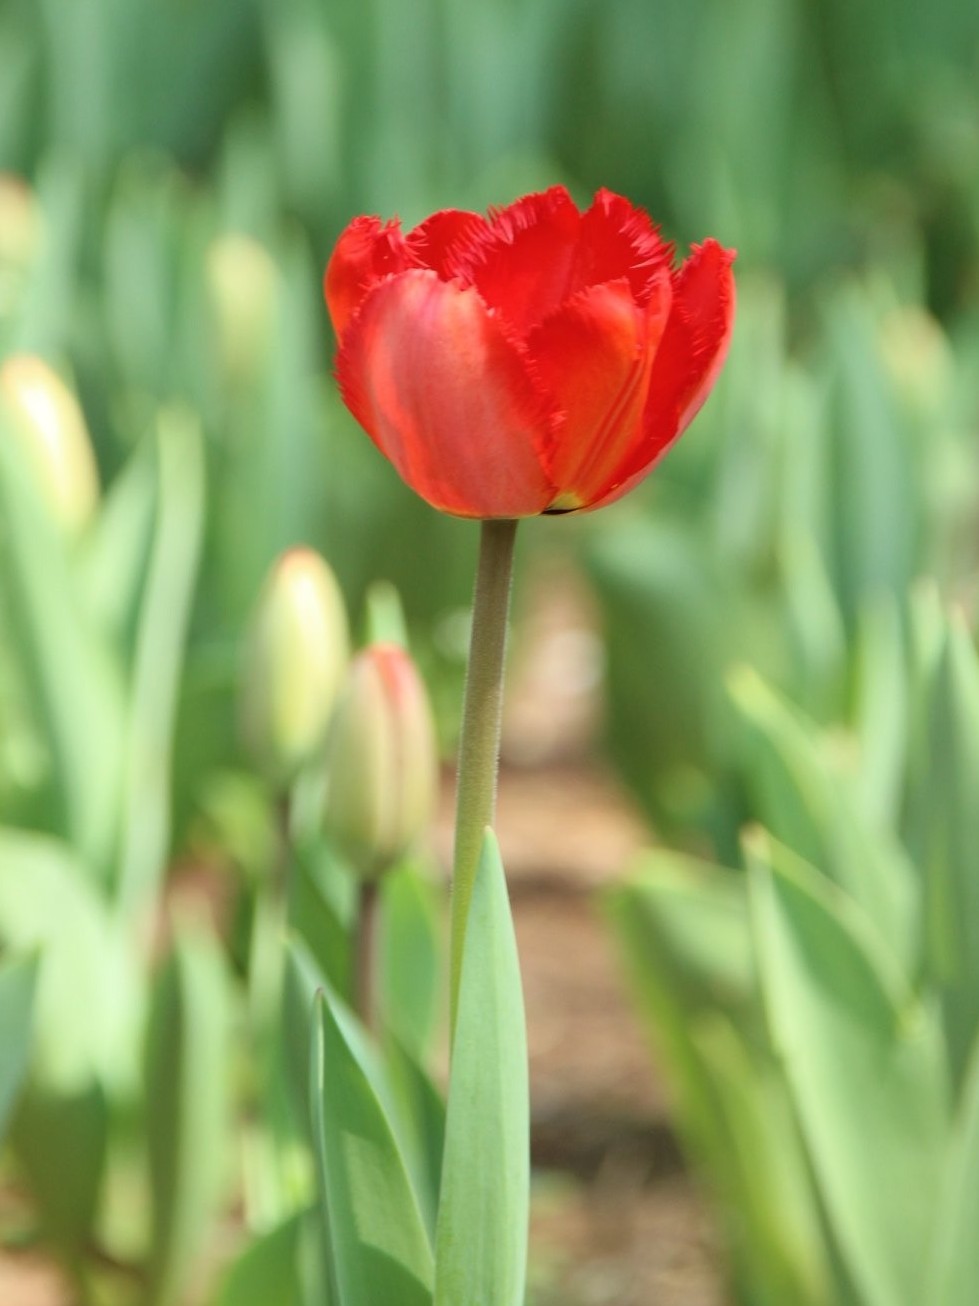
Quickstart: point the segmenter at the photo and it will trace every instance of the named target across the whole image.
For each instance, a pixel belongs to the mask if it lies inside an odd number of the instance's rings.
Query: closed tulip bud
[[[207,282],[216,319],[221,362],[229,379],[236,383],[258,372],[272,336],[279,275],[274,262],[265,247],[252,238],[241,234],[232,233],[219,236],[210,246],[207,256]]]
[[[433,717],[426,689],[409,655],[396,643],[380,643],[369,646],[354,659],[329,739],[326,828],[360,874],[372,879],[396,863],[420,837],[432,821],[436,797],[437,755]]]
[[[57,374],[39,357],[24,354],[11,356],[0,367],[0,403],[8,420],[5,424],[19,441],[40,493],[55,519],[70,535],[81,531],[92,517],[98,504],[99,492],[98,474],[90,437],[78,402]]]
[[[348,624],[342,596],[333,572],[319,554],[309,548],[297,547],[283,554],[273,566],[260,595],[248,635],[242,691],[243,730],[247,744],[266,773],[277,782],[286,783],[322,750],[349,653]]]
[[[41,245],[42,233],[42,218],[34,192],[24,180],[10,173],[0,173],[0,272],[23,271],[30,267]]]

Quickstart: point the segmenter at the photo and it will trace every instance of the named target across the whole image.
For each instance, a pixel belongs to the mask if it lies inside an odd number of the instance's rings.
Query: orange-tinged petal
[[[439,280],[434,270],[412,270],[379,283],[367,296],[343,340],[336,371],[346,404],[405,481],[433,506],[456,515],[480,518],[534,515],[542,511],[554,496],[541,461],[556,418],[553,402],[533,379],[520,346],[512,342],[475,290]]]
[[[547,469],[557,492],[551,508],[568,511],[588,505],[603,492],[640,437],[653,356],[668,319],[672,292],[669,271],[661,270],[646,309],[636,304],[627,278],[592,287],[578,294],[570,303],[535,329],[527,340],[536,375],[556,399],[565,417],[548,454]]]
[[[674,278],[672,310],[653,364],[643,423],[644,433],[635,451],[594,507],[605,506],[634,488],[695,417],[717,379],[725,360],[733,328],[735,301],[735,289],[732,265],[735,254],[711,239],[696,247]]]
[[[370,287],[384,276],[404,270],[411,265],[411,259],[397,220],[386,223],[374,216],[362,216],[354,219],[341,234],[325,271],[324,290],[327,306],[336,335],[339,340]]]

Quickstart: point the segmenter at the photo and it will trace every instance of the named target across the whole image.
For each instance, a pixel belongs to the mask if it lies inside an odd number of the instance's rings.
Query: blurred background
[[[0,360],[36,355],[53,371],[34,383],[54,431],[70,428],[40,508],[9,457],[0,466],[0,957],[47,948],[29,1080],[0,1173],[0,1296],[10,1306],[143,1300],[126,1267],[146,1232],[129,1228],[146,1196],[122,1155],[139,1126],[133,1091],[147,1015],[196,992],[201,1013],[230,1096],[194,1126],[227,1135],[226,1154],[201,1201],[191,1268],[153,1301],[212,1302],[224,1266],[270,1218],[257,1202],[241,1071],[241,995],[253,984],[239,923],[274,841],[274,802],[242,745],[238,699],[243,635],[267,570],[286,547],[316,547],[338,574],[357,641],[371,582],[393,582],[434,703],[445,760],[455,747],[476,530],[437,515],[406,490],[338,402],[320,277],[337,234],[355,213],[399,214],[407,227],[438,207],[483,208],[562,181],[583,205],[603,185],[646,207],[681,251],[709,234],[738,249],[739,309],[729,366],[696,424],[638,493],[600,515],[528,522],[521,530],[500,819],[528,990],[537,1171],[532,1256],[534,1305],[871,1302],[827,1205],[778,1172],[794,1085],[777,1082],[776,1036],[762,1032],[753,936],[744,920],[745,827],[793,851],[870,915],[914,994],[934,997],[952,1085],[965,1083],[979,1002],[979,901],[971,794],[979,793],[979,676],[974,649],[979,543],[979,11],[967,0],[741,0],[53,0],[0,3]],[[180,920],[172,984],[143,1001],[140,975],[171,951],[169,920]],[[771,1115],[747,1119],[745,1101],[771,1091]],[[449,806],[432,843],[444,866]]]

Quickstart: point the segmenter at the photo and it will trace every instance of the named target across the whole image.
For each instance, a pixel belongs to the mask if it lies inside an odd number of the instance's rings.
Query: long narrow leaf
[[[449,1092],[442,1180],[437,1228],[435,1306],[469,1306],[481,1302],[497,1306],[522,1306],[525,1289],[529,1203],[529,1095],[526,1032],[519,964],[502,863],[494,835],[487,830],[467,923]]]

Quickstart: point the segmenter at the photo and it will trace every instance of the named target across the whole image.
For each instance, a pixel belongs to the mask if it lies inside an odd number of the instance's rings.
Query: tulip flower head
[[[265,771],[276,780],[287,783],[322,751],[347,664],[349,648],[347,616],[341,592],[332,570],[318,553],[308,547],[294,547],[281,555],[270,570],[253,613],[246,642],[241,691],[243,733],[248,746]]]
[[[680,266],[646,213],[604,189],[582,213],[562,187],[556,187],[483,215],[455,210],[438,211],[407,234],[375,217],[357,217],[342,233],[325,273],[325,296],[339,343],[336,371],[344,402],[408,485],[436,508],[458,516],[487,519],[592,509],[614,501],[640,482],[698,412],[719,374],[728,348],[734,313],[733,253],[709,238]]]
[[[324,825],[361,877],[374,878],[394,864],[422,835],[433,819],[437,788],[437,748],[432,712],[425,686],[410,656],[396,643],[376,643],[361,651],[352,661],[346,688],[338,706],[327,749],[328,783]]]

